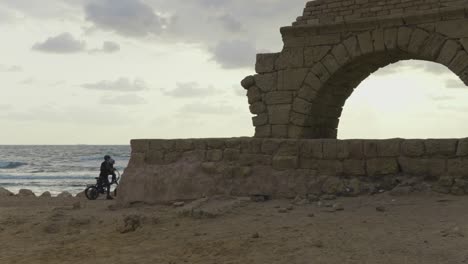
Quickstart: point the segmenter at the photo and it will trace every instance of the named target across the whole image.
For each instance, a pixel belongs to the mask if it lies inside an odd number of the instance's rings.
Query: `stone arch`
[[[463,48],[462,44],[445,36],[435,33],[430,33],[420,28],[397,27],[387,29],[379,38],[377,34],[363,33],[356,36],[350,36],[342,42],[332,47],[326,55],[310,69],[301,88],[293,101],[290,120],[293,126],[290,130],[289,137],[320,138],[336,138],[339,121],[345,102],[357,86],[371,74],[381,68],[398,61],[413,59],[435,62],[446,66],[468,85],[468,54]]]
[[[242,85],[247,89],[251,112],[256,115],[253,119],[257,137],[308,138],[336,138],[339,121],[345,102],[359,84],[371,74],[380,68],[401,60],[417,59],[444,64],[468,86],[468,19],[463,8],[438,9],[419,14],[378,19],[359,19],[355,23],[296,26],[282,28],[283,39],[285,46],[281,53],[257,55],[256,75],[243,80]],[[455,20],[446,19],[449,14],[459,14],[451,17]]]

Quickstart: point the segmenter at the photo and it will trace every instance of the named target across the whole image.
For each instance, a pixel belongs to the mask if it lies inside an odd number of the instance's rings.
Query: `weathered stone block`
[[[371,33],[367,31],[367,32],[362,33],[357,35],[358,40],[359,44],[362,54],[369,54],[373,52],[373,45]]]
[[[132,153],[144,153],[148,151],[149,147],[149,141],[147,140],[131,140],[131,145]]]
[[[345,177],[352,176],[365,176],[366,174],[366,162],[363,160],[344,160],[343,163],[343,174]]]
[[[212,138],[210,139],[205,139],[205,144],[206,142],[207,149],[224,149],[225,147],[225,139],[219,138]]]
[[[248,103],[251,104],[258,102],[262,100],[262,94],[259,88],[255,86],[253,86],[247,91]]]
[[[273,72],[275,68],[275,64],[278,57],[279,57],[279,53],[272,53],[268,54],[257,54],[256,61],[255,69],[257,73],[262,73]]]
[[[176,140],[150,140],[149,143],[149,149],[150,151],[155,150],[174,150],[175,148],[175,144]]]
[[[351,159],[362,159],[365,157],[364,152],[364,144],[362,140],[345,140],[345,141],[347,145],[349,157]]]
[[[330,34],[326,35],[318,35],[306,38],[306,45],[309,46],[329,45],[331,45],[339,43],[341,39],[340,34]]]
[[[180,152],[192,150],[194,149],[194,145],[192,140],[177,140],[175,144],[175,150]]]
[[[401,149],[402,153],[404,156],[413,157],[419,157],[425,154],[425,149],[424,140],[414,139],[410,139],[408,140],[403,140],[401,144]]]
[[[278,74],[278,90],[297,91],[301,88],[307,75],[308,71],[308,69],[301,68],[303,69],[295,69],[279,71]]]
[[[257,154],[261,153],[261,148],[264,140],[259,138],[250,138],[252,139],[247,139],[242,141],[240,147],[241,153],[250,153]]]
[[[378,141],[376,140],[367,140],[365,141],[364,142],[364,155],[369,158],[378,157]]]
[[[324,83],[330,78],[330,74],[326,68],[321,62],[317,62],[311,69],[311,72],[320,79],[321,82]]]
[[[338,150],[337,147],[337,140],[333,139],[324,139],[322,145],[323,143],[323,158],[326,159],[336,159]]]
[[[436,32],[437,32],[450,37],[451,38],[461,38],[468,37],[468,27],[466,26],[468,23],[468,19],[460,19],[458,20],[453,20],[441,21],[437,23],[435,28]]]
[[[164,155],[164,163],[167,164],[174,163],[178,161],[182,156],[182,153],[180,152],[173,151],[171,152],[166,152]]]
[[[424,158],[416,158],[400,157],[398,160],[401,169],[403,174],[405,175],[426,176],[427,176],[429,169],[428,164],[428,160]]]
[[[329,73],[333,74],[335,72],[340,68],[340,66],[337,61],[332,54],[327,54],[321,61],[324,66],[325,66]]]
[[[427,58],[433,60],[437,59],[439,55],[440,51],[446,40],[447,39],[443,36],[439,34],[431,34],[428,39],[426,43],[422,46],[419,52],[419,54],[425,58]]]
[[[400,49],[405,50],[407,50],[412,32],[411,28],[407,27],[400,27],[398,30],[398,34],[397,45]]]
[[[266,112],[266,105],[262,102],[258,102],[251,104],[249,107],[251,113],[254,114],[261,114],[265,112]]]
[[[136,153],[132,153],[129,161],[127,169],[132,168],[140,168],[145,166],[146,158],[146,153],[138,152],[134,152]],[[149,159],[148,164],[151,164],[155,162],[156,161],[150,161]]]
[[[429,38],[429,34],[425,31],[417,28],[417,29],[414,30],[409,43],[408,49],[411,53],[418,54],[420,51],[421,46],[423,45],[425,41]]]
[[[387,50],[395,50],[397,47],[398,29],[396,28],[386,28],[384,32],[384,40],[385,46]]]
[[[327,178],[323,183],[321,187],[322,194],[323,193],[333,195],[339,195],[344,193],[345,191],[345,186],[343,180],[337,177],[327,177]]]
[[[264,113],[257,115],[252,118],[253,124],[255,127],[260,126],[267,125],[268,123],[268,114]]]
[[[458,143],[457,152],[457,156],[468,156],[468,138],[463,138],[465,139],[460,139]]]
[[[272,91],[274,92],[269,92],[265,94],[264,102],[268,105],[279,104],[285,104],[292,103],[293,99],[293,93],[289,91]]]
[[[343,42],[351,58],[353,58],[361,56],[362,53],[361,52],[357,38],[353,36],[354,37],[350,37]]]
[[[249,76],[245,77],[241,82],[241,86],[245,89],[248,90],[250,88],[255,85],[255,80],[254,76]]]
[[[399,172],[399,168],[397,160],[394,158],[379,158],[377,159],[368,159],[366,165],[367,175],[372,177],[376,176],[389,175],[394,175],[398,173]]]
[[[295,169],[298,168],[298,157],[296,156],[274,156],[273,158],[272,165],[274,169],[279,170]]]
[[[294,101],[293,106],[293,111],[304,114],[310,114],[312,110],[313,104],[305,100],[300,98],[296,98]]]
[[[270,105],[272,106],[268,106],[268,109],[270,124],[275,125],[287,125],[289,122],[290,117],[291,105]]]
[[[239,160],[240,156],[240,150],[238,149],[225,149],[223,155],[225,161],[235,161]]]
[[[389,139],[387,140],[381,140],[377,141],[378,156],[381,157],[396,157],[400,156],[401,152],[400,146],[402,141],[401,139]]]
[[[245,153],[241,153],[240,155],[239,164],[242,166],[260,166],[264,165],[266,166],[271,165],[272,156],[268,155],[254,154]]]
[[[280,70],[290,68],[295,68],[302,67],[304,64],[304,48],[302,47],[293,47],[289,48],[284,48],[282,52],[279,55],[278,59],[276,60],[275,69]]]
[[[297,140],[287,140],[282,142],[281,142],[280,146],[277,152],[277,156],[298,156],[299,152],[299,148],[300,148],[299,144]]]
[[[455,156],[458,143],[458,139],[429,139],[425,141],[425,144],[426,154],[433,156],[441,155],[444,156]]]
[[[468,178],[468,158],[458,158],[454,159],[449,159],[447,162],[447,171],[448,175],[459,178]]]
[[[259,126],[255,127],[255,137],[262,138],[267,138],[273,136],[275,137],[276,136],[272,134],[272,126],[270,125],[265,125],[263,126]]]
[[[277,89],[277,82],[278,78],[277,73],[266,73],[264,74],[259,74],[254,76],[256,85],[261,91],[265,92],[272,91]]]
[[[384,33],[383,29],[378,29],[373,31],[372,30],[372,35],[373,47],[376,52],[386,51],[385,50]]]
[[[455,74],[459,74],[464,70],[468,68],[468,54],[463,50],[461,51],[459,51],[451,62],[448,66]]]
[[[288,136],[288,126],[286,125],[273,125],[272,128],[272,133],[273,137],[278,138],[287,138]]]
[[[457,42],[452,40],[447,40],[449,41],[446,41],[442,48],[436,61],[447,66],[448,66],[453,59],[461,48],[461,47]]]
[[[283,140],[277,139],[266,139],[263,141],[262,148],[261,146],[262,153],[271,155],[276,153],[282,141]]]
[[[341,176],[343,173],[343,165],[341,161],[335,160],[317,160],[315,164],[316,164],[316,168],[318,175],[329,176]]]
[[[332,49],[332,53],[338,64],[343,66],[343,65],[347,64],[350,60],[350,56],[346,48],[343,44],[338,44]]]
[[[300,146],[301,146],[300,152],[302,157],[307,158],[322,159],[323,157],[323,141],[321,140],[305,140],[300,142]]]
[[[181,160],[182,158],[183,162],[190,163],[200,163],[205,161],[206,155],[205,156],[206,152],[205,150],[190,150],[192,151],[187,151],[182,153]]]
[[[314,47],[306,47],[304,51],[304,56],[305,66],[309,67],[314,65],[317,62],[324,58],[326,54],[330,51],[331,47],[329,46],[316,46]]]

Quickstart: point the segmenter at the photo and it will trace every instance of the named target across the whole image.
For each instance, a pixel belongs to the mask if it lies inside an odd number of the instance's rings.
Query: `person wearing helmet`
[[[108,177],[110,175],[112,175],[112,180],[115,181],[116,176],[114,167],[113,166],[115,162],[109,155],[104,155],[104,160],[101,164],[99,177],[102,184],[107,187],[107,199],[113,199],[110,195],[110,183]]]

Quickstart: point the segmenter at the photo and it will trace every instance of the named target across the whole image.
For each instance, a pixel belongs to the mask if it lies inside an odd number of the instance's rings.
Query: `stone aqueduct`
[[[338,124],[345,101],[362,81],[379,68],[401,60],[416,59],[437,62],[448,67],[468,85],[468,1],[446,0],[318,0],[308,2],[303,14],[292,26],[281,29],[285,48],[279,53],[257,55],[256,71],[259,74],[245,78],[241,84],[247,89],[251,112],[256,115],[253,119],[257,137],[292,138],[336,138]]]
[[[289,197],[328,194],[358,195],[376,188],[389,188],[409,177],[434,181],[433,188],[445,193],[468,194],[468,139],[386,140],[336,140],[338,123],[345,101],[362,81],[379,68],[401,60],[416,59],[437,62],[448,67],[468,86],[468,0],[317,0],[308,2],[303,14],[292,25],[281,29],[285,48],[279,53],[257,55],[256,75],[246,77],[241,84],[246,89],[255,128],[255,138],[150,140],[131,140],[132,152],[130,162],[123,176],[118,199],[123,204],[139,201],[150,203],[200,198],[209,195],[242,195],[263,194],[278,197]]]

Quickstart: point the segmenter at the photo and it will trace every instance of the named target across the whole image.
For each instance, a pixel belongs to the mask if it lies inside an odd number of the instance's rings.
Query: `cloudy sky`
[[[254,73],[255,54],[259,52],[276,52],[281,50],[282,44],[279,28],[290,24],[302,11],[306,0],[45,0],[41,1],[21,0],[0,0],[0,78],[0,144],[127,144],[131,138],[172,138],[252,136],[253,129],[244,90],[238,84],[244,77]],[[339,128],[339,138],[438,137],[464,137],[468,128],[468,89],[447,68],[431,63],[411,61],[388,66],[365,80],[347,102]]]

